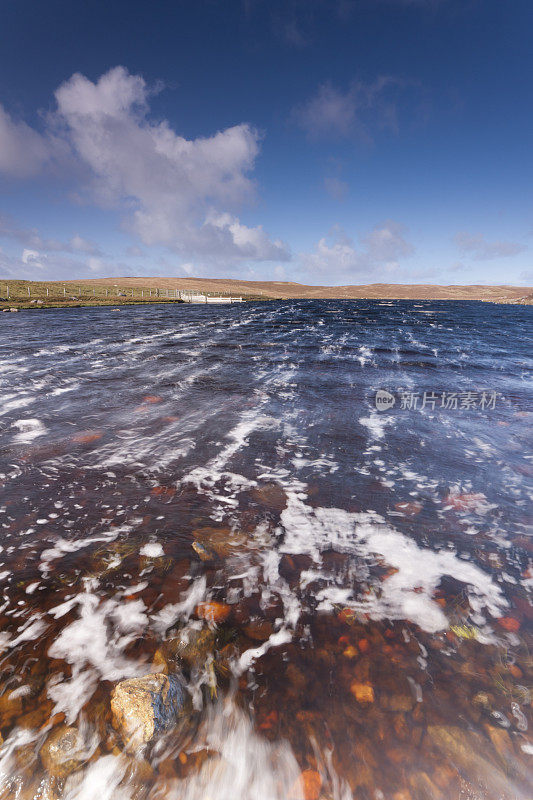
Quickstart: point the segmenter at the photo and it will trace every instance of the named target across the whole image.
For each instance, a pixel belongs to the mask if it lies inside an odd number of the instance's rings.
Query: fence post
[[[64,297],[66,294],[66,289],[64,286]]]
[[[28,296],[31,296],[30,289],[29,285],[27,288],[28,294]]]

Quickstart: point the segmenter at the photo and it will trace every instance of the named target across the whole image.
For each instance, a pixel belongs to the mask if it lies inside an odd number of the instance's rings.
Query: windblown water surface
[[[531,309],[460,302],[286,301],[225,307],[191,306],[63,310],[3,315],[0,324],[0,578],[3,586],[0,613],[0,798],[248,800],[406,800],[531,798],[531,590],[533,586],[531,527]],[[118,683],[150,674],[179,688],[170,713],[154,688],[152,728],[138,741],[128,740],[112,706]],[[376,391],[389,391],[396,403],[383,412],[376,409]]]

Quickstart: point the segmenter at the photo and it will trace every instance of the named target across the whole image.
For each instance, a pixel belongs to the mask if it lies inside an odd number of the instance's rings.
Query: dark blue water
[[[0,776],[8,796],[34,797],[44,780],[57,797],[94,798],[108,784],[113,797],[267,798],[310,796],[325,798],[527,798],[530,759],[531,653],[532,331],[530,308],[479,303],[428,301],[286,301],[230,306],[159,306],[38,311],[2,316],[0,347],[0,497],[2,606],[0,728],[5,741]],[[217,601],[230,609],[215,628],[216,649],[186,677],[196,704],[195,722],[146,745],[150,773],[132,777],[114,735],[109,713],[109,694],[118,680],[152,672],[154,655],[172,631],[202,628],[198,602]],[[51,728],[63,722],[84,731],[86,756],[67,779],[48,778],[37,755]],[[309,769],[322,788],[298,789],[298,770]],[[391,408],[377,409],[376,392],[387,391]]]

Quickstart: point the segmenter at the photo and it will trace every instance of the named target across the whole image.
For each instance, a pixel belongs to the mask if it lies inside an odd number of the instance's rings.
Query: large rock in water
[[[190,709],[190,699],[187,692],[177,677],[158,673],[123,681],[116,685],[111,696],[111,707],[113,718],[113,725],[120,734],[127,749],[132,751],[150,740],[157,733],[172,727],[180,717],[186,716]]]

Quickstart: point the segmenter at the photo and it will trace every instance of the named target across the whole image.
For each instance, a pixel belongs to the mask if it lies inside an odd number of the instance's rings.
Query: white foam
[[[28,443],[41,436],[47,434],[47,429],[41,421],[32,417],[31,419],[26,419],[14,421],[12,427],[17,428],[20,432],[13,437],[13,441],[20,444]]]
[[[345,586],[338,587],[334,582],[320,590],[319,610],[329,610],[338,602],[346,603],[374,619],[388,618],[409,620],[431,633],[448,628],[448,621],[441,608],[432,598],[443,576],[449,575],[466,584],[476,610],[485,605],[492,616],[500,616],[502,607],[507,604],[500,589],[489,576],[476,566],[460,558],[452,551],[435,551],[421,547],[413,540],[386,525],[382,517],[374,513],[350,513],[340,509],[312,508],[290,493],[287,507],[281,514],[284,538],[279,550],[289,553],[308,553],[319,563],[321,550],[332,548],[341,552],[350,552],[371,562],[378,556],[397,571],[381,583],[379,596],[371,594],[361,599],[350,599]]]
[[[162,545],[155,542],[144,544],[144,546],[140,548],[140,555],[149,558],[158,558],[164,556],[164,551]]]
[[[283,629],[275,633],[271,634],[268,640],[258,647],[249,649],[243,652],[237,662],[233,667],[233,671],[235,675],[240,675],[251,667],[254,662],[273,647],[278,647],[291,641],[292,635],[288,630]]]
[[[64,800],[106,800],[133,800],[135,793],[131,787],[125,786],[120,786],[128,767],[128,761],[123,757],[111,755],[107,755],[99,758],[86,769],[80,782],[69,788],[67,784]]]
[[[386,426],[394,422],[393,416],[388,416],[378,415],[378,413],[372,413],[367,417],[363,417],[359,419],[359,423],[367,428],[369,431],[370,438],[375,439],[380,439],[384,437]]]
[[[77,605],[79,618],[63,629],[50,647],[48,653],[49,657],[63,659],[72,665],[72,678],[68,681],[49,685],[48,694],[56,704],[54,712],[62,710],[73,720],[83,705],[90,698],[96,687],[98,678],[114,682],[126,677],[137,676],[142,670],[142,665],[123,656],[124,649],[147,629],[148,621],[143,603],[139,600],[128,603],[120,602],[113,598],[103,601],[94,592],[96,581],[85,579],[86,591],[50,611],[53,616],[59,617]]]

